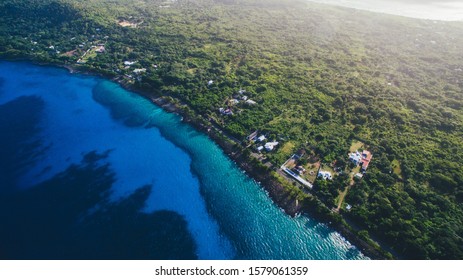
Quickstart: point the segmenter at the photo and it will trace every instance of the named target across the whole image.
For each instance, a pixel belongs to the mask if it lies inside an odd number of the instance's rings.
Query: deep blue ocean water
[[[208,137],[182,122],[179,116],[166,112],[140,96],[123,89],[115,83],[95,77],[70,74],[63,69],[0,61],[0,259],[280,259],[362,259],[366,257],[336,232],[308,217],[291,218],[283,213],[269,198],[259,185],[240,170]]]

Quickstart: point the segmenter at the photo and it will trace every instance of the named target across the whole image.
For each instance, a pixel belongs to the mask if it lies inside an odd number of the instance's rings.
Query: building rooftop
[[[362,170],[366,171],[365,170],[367,169],[370,162],[372,158],[372,154],[369,151],[365,150],[362,153],[362,160],[361,158]]]
[[[327,171],[324,171],[320,170],[318,174],[318,177],[320,177],[326,180],[327,179],[331,180],[332,179],[332,175],[331,172]]]

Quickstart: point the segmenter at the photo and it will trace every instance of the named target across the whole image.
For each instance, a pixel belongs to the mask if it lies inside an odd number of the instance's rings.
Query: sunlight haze
[[[430,0],[394,0],[390,1],[380,0],[307,0],[309,1],[327,4],[347,7],[376,12],[403,16],[415,18],[450,21],[463,21],[463,0],[446,0],[442,1]]]

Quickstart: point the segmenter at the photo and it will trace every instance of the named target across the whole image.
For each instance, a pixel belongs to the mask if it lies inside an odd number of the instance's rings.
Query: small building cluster
[[[241,88],[239,91],[226,101],[226,108],[219,108],[219,112],[223,115],[227,116],[235,114],[233,112],[233,108],[237,109],[238,113],[241,111],[239,106],[236,108],[234,107],[239,105],[240,104],[255,105],[258,103],[248,98],[250,97],[246,96],[248,95],[243,95],[247,92]],[[213,80],[209,80],[207,84],[209,86],[211,86],[214,82]],[[254,141],[256,139],[251,139],[248,135],[248,140],[250,140]],[[274,148],[269,147],[270,150]],[[251,138],[253,138],[257,135],[255,135]]]
[[[223,115],[233,115],[233,111],[229,108],[223,109],[225,108],[219,108],[219,112]]]
[[[312,183],[311,183],[306,180],[289,169],[283,166],[282,168],[284,172],[286,172],[288,174],[297,181],[303,185],[308,187],[310,189],[314,188],[313,187]]]
[[[265,142],[267,139],[265,135],[263,134],[262,133],[259,137],[258,131],[254,131],[254,132],[247,136],[247,140],[257,143],[259,143],[257,147],[256,146],[257,151],[261,152],[262,151],[265,149],[268,152],[273,151],[275,147],[280,143],[275,141],[269,142]]]
[[[96,48],[95,46],[95,52],[100,53],[104,53],[106,50],[104,45],[103,44],[99,44]]]
[[[299,165],[297,167],[296,165],[295,171],[299,173],[299,175],[301,175],[305,173],[306,171],[305,167],[304,169],[303,166]]]
[[[264,146],[267,151],[272,151],[274,148],[275,147],[280,143],[278,142],[267,142]]]
[[[359,165],[361,166],[361,170],[364,172],[366,171],[370,162],[372,158],[372,153],[366,150],[364,150],[361,152],[357,151],[349,154],[349,160],[353,162],[355,165]]]
[[[306,149],[300,149],[289,158],[288,158],[286,162],[282,164],[280,168],[288,174],[297,181],[305,186],[309,187],[310,190],[317,177],[320,167],[319,160],[311,154],[307,154]]]
[[[250,105],[254,105],[258,103],[250,99],[249,98],[246,94],[245,96],[246,91],[242,89],[241,88],[238,92],[239,95],[235,97],[237,98],[235,99],[240,99],[245,102],[243,103]]]

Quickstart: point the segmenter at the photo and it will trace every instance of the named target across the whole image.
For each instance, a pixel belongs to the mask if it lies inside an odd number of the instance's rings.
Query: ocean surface
[[[269,198],[259,185],[240,170],[208,137],[182,122],[179,116],[165,111],[138,95],[125,90],[115,83],[95,77],[71,74],[63,69],[21,63],[0,61],[0,259],[363,259],[367,258],[335,231],[309,217],[292,218],[284,214]]]
[[[352,8],[369,11],[415,18],[448,21],[463,21],[463,0],[307,0],[307,1]]]

